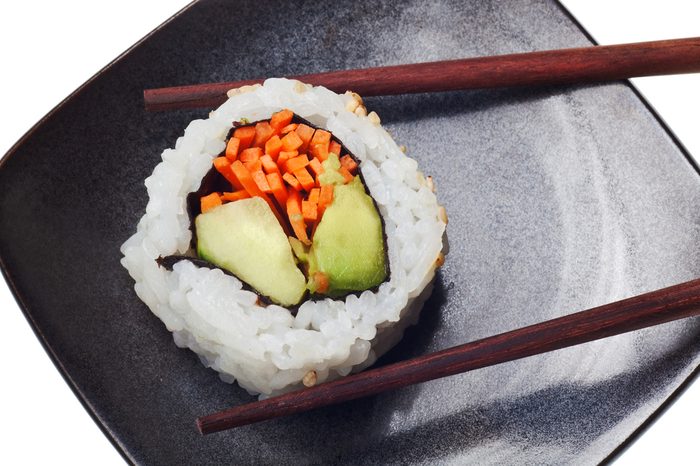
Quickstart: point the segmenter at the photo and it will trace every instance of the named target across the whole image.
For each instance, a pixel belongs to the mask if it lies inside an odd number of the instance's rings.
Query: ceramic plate
[[[204,437],[195,430],[195,417],[253,399],[238,387],[224,384],[190,352],[176,348],[169,333],[133,293],[133,282],[119,263],[119,247],[134,231],[148,199],[143,181],[191,120],[207,115],[205,110],[145,113],[141,93],[144,88],[557,48],[591,45],[590,39],[557,3],[541,1],[480,2],[476,1],[396,2],[378,0],[333,2],[203,1],[190,6],[96,76],[33,129],[3,160],[0,170],[0,253],[3,271],[41,342],[94,419],[129,461],[146,464],[404,464],[465,463],[526,464],[596,463],[608,458],[695,374],[700,360],[700,320],[694,318],[306,413]],[[461,92],[366,99],[368,107],[380,115],[386,127],[437,183],[439,200],[448,208],[450,251],[420,321],[380,363],[404,359],[694,278],[700,275],[700,176],[683,149],[627,82],[592,86]]]

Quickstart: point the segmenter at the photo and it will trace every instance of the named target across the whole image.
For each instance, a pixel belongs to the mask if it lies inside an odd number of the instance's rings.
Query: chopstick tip
[[[202,416],[200,417],[195,420],[195,421],[197,429],[202,436],[207,434],[206,430],[205,432],[205,427]]]

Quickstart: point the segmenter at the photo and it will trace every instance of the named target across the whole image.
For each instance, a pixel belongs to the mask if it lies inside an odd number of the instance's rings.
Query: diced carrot
[[[281,174],[278,166],[270,155],[266,154],[259,159],[262,165],[262,168],[267,174],[272,173],[276,173]]]
[[[318,212],[318,207],[317,203],[311,202],[303,199],[301,203],[302,207],[302,213],[303,217],[306,222],[312,223],[317,220]]]
[[[282,134],[286,134],[297,129],[298,125],[299,124],[293,123],[291,123],[284,127],[280,132]]]
[[[294,175],[305,190],[309,192],[314,188],[315,184],[315,180],[311,176],[305,168],[301,168],[293,172]]]
[[[259,159],[257,160],[253,160],[248,162],[244,162],[244,165],[249,172],[259,171],[262,170],[262,163]]]
[[[337,141],[331,140],[329,144],[328,152],[331,153],[335,153],[340,158],[341,146]]]
[[[320,143],[322,144],[316,144],[311,146],[309,152],[312,155],[316,157],[321,161],[325,161],[329,156],[328,149],[328,144]]]
[[[274,172],[266,175],[268,183],[271,189],[272,193],[280,206],[285,206],[287,199],[287,190],[281,177],[279,172]]]
[[[240,143],[240,139],[235,137],[231,137],[228,142],[226,147],[225,154],[226,158],[231,162],[235,161],[237,159]]]
[[[314,133],[312,138],[310,142],[310,148],[316,145],[321,144],[325,145],[325,148],[327,152],[330,143],[331,137],[331,133],[325,130],[318,129]]]
[[[290,173],[286,173],[281,177],[293,188],[297,191],[301,191],[302,187],[299,181]]]
[[[283,167],[286,162],[288,159],[296,157],[299,153],[296,151],[286,152],[288,151],[281,151],[278,156],[277,161],[278,166]]]
[[[292,188],[288,188],[288,196],[286,204],[287,212],[292,229],[299,240],[303,243],[309,245],[311,244],[307,235],[306,227],[301,210],[301,197],[298,191]]]
[[[258,147],[251,147],[240,152],[239,157],[239,161],[240,159],[243,163],[258,160],[263,154],[263,150]]]
[[[323,173],[323,168],[318,158],[315,157],[309,161],[309,167],[312,171],[314,175],[316,178],[321,174]]]
[[[222,175],[226,176],[224,172],[225,167],[230,167],[231,162],[224,156],[221,156],[219,157],[214,158],[213,163],[214,166]]]
[[[357,162],[348,154],[347,154],[340,158],[340,160],[341,166],[345,167],[351,174],[355,173],[358,166]]]
[[[227,201],[235,201],[250,198],[250,194],[244,190],[239,190],[234,192],[225,192],[221,194],[222,200]]]
[[[291,131],[284,136],[281,140],[284,151],[293,151],[298,149],[304,143],[300,138],[295,131]]]
[[[215,192],[201,198],[200,201],[201,212],[204,213],[222,204],[222,200],[219,194]]]
[[[263,121],[256,124],[255,129],[255,136],[252,145],[256,147],[264,147],[265,144],[275,132],[275,131],[268,121]]]
[[[348,170],[348,169],[342,166],[341,166],[339,170],[338,170],[344,178],[346,184],[352,181],[354,177]]]
[[[327,275],[322,272],[315,272],[312,277],[316,288],[315,293],[324,294],[328,291],[329,287],[329,279]]]
[[[315,129],[307,125],[303,124],[299,124],[295,131],[302,141],[303,143],[299,150],[302,153],[307,151],[310,142],[313,136]]]
[[[316,203],[316,205],[319,201],[320,193],[320,188],[313,188],[309,193],[308,200],[309,202]]]
[[[278,135],[273,135],[265,144],[265,153],[271,156],[275,160],[276,160],[282,148],[282,144],[280,139]]]
[[[292,189],[288,189],[288,198],[286,204],[286,210],[288,215],[297,214],[301,213],[301,203],[302,199],[300,193],[297,191]]]
[[[330,184],[322,185],[320,189],[319,199],[318,204],[321,215],[325,210],[332,202],[333,199],[334,185]]]
[[[305,155],[300,155],[289,159],[282,165],[283,171],[288,172],[294,172],[307,166],[309,163],[308,157],[304,154]]]
[[[239,149],[240,150],[246,149],[250,147],[255,137],[255,127],[251,126],[245,126],[235,129],[233,136],[240,140]]]
[[[303,216],[300,212],[299,214],[294,214],[290,216],[289,220],[293,230],[298,239],[303,243],[307,245],[311,245],[311,242],[308,237],[306,230],[306,225],[303,218]]]
[[[256,196],[263,197],[264,195],[260,189],[258,188],[249,171],[243,164],[240,160],[231,163],[231,169],[234,174],[238,179],[243,186],[246,191],[252,196]]]
[[[271,188],[268,183],[265,173],[261,170],[250,172],[255,182],[262,192],[267,193],[272,192]]]
[[[287,109],[284,109],[272,115],[270,122],[271,127],[278,133],[285,127],[290,124],[293,117],[293,112]]]
[[[231,165],[228,159],[222,156],[223,157],[218,157],[213,160],[213,164],[217,171],[226,178],[226,180],[230,182],[235,189],[238,190],[244,189],[242,185],[231,170]]]

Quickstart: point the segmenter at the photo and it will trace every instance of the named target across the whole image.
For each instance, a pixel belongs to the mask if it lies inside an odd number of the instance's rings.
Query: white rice
[[[298,387],[306,374],[315,370],[317,384],[366,367],[400,338],[404,328],[417,318],[417,312],[430,292],[445,229],[436,198],[414,161],[403,154],[387,132],[377,124],[376,115],[362,116],[347,110],[355,107],[351,94],[338,95],[322,87],[313,87],[285,79],[270,79],[260,86],[229,93],[231,97],[206,119],[192,121],[173,149],[166,149],[159,164],[145,182],[149,197],[146,213],[138,223],[137,232],[122,245],[123,264],[135,281],[135,292],[163,322],[179,347],[188,347],[199,354],[204,364],[218,371],[225,382],[236,381],[251,393],[274,394]],[[281,108],[287,108],[337,136],[358,159],[367,186],[384,220],[391,279],[382,284],[376,292],[367,291],[338,300],[305,301],[295,315],[278,305],[258,306],[256,294],[243,289],[239,280],[216,269],[200,268],[185,260],[176,263],[171,272],[157,265],[155,258],[176,254],[192,254],[186,200],[187,193],[197,190],[212,161],[225,147],[225,138],[234,121],[246,118],[250,121],[266,119]]]

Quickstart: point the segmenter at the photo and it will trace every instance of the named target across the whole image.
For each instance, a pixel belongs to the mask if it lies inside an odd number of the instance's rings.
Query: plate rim
[[[654,410],[616,447],[602,460],[600,464],[606,464],[611,463],[617,459],[641,437],[680,397],[700,376],[700,363],[693,370],[663,401],[658,407]],[[676,145],[686,160],[700,177],[700,164],[692,156],[690,152],[654,107],[629,78],[622,81],[636,96],[655,120],[670,138],[672,143]],[[600,45],[596,39],[585,28],[575,15],[559,0],[553,0],[564,14],[585,37],[589,41],[596,46]]]
[[[127,464],[136,465],[136,461],[130,454],[127,448],[119,442],[116,436],[101,418],[67,371],[32,315],[18,290],[2,255],[0,253],[0,271],[11,293],[35,336],[58,372],[92,420]],[[0,159],[0,171],[3,170],[9,159],[13,157],[21,146],[30,138],[51,118],[101,76],[115,66],[154,35],[201,1],[193,0],[173,14],[108,63],[57,104],[25,132]]]

